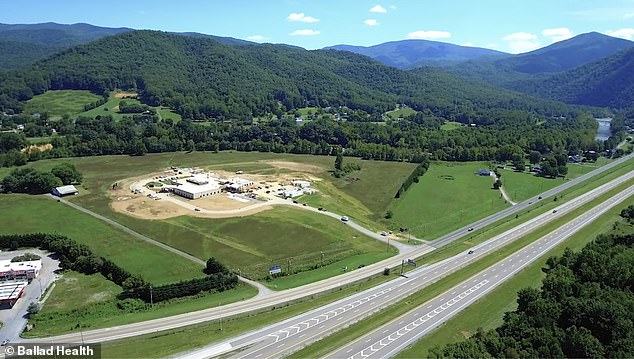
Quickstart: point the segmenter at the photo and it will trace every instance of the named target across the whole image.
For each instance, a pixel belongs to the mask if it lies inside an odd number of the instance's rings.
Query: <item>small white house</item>
[[[75,186],[71,185],[65,185],[67,186],[62,186],[53,188],[52,193],[52,194],[56,196],[61,197],[69,195],[75,195],[79,193]]]

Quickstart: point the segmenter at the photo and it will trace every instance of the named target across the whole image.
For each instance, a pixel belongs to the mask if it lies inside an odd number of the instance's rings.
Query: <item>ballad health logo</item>
[[[5,356],[8,358],[15,358],[26,357],[31,358],[44,357],[67,358],[75,358],[79,357],[88,358],[100,358],[101,356],[100,344],[16,344],[12,344],[5,347]]]

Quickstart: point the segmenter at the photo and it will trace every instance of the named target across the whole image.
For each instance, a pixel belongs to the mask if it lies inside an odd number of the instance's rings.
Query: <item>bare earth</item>
[[[304,164],[295,162],[279,161],[270,161],[262,160],[261,162],[266,163],[270,165],[278,168],[287,169],[303,173],[321,173],[325,171],[323,167],[315,165]]]
[[[121,98],[119,99],[126,98],[136,98],[138,95],[138,93],[134,92],[118,92],[115,94],[115,98]]]
[[[112,200],[110,206],[117,212],[143,219],[160,220],[185,215],[207,218],[221,218],[240,217],[250,215],[270,209],[275,205],[284,205],[287,201],[273,196],[274,192],[269,195],[265,194],[265,184],[269,185],[275,183],[281,186],[289,186],[291,180],[299,178],[315,181],[320,180],[307,174],[324,172],[323,167],[292,162],[278,161],[261,161],[279,168],[290,169],[299,173],[277,175],[279,176],[246,174],[240,176],[253,180],[261,189],[255,191],[264,198],[268,197],[269,201],[257,201],[253,200],[246,202],[232,199],[225,193],[195,200],[190,200],[170,194],[161,193],[159,200],[148,198],[147,194],[155,192],[146,188],[144,193],[136,194],[130,189],[134,183],[138,189],[138,183],[168,173],[166,172],[157,172],[118,181],[118,187],[113,190],[109,188],[108,192]],[[216,174],[226,178],[235,177],[236,173],[219,170],[212,170]]]

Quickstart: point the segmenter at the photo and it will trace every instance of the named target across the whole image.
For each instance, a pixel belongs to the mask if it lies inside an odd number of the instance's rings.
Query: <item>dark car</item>
[[[198,208],[193,209],[198,212],[202,211]]]
[[[298,204],[298,201],[297,200],[293,200],[294,205],[295,204]]]
[[[470,250],[469,249],[468,254],[473,254],[474,252],[474,250]]]
[[[5,341],[4,339],[0,345],[1,346],[5,346],[9,343],[9,339],[5,339]]]
[[[323,211],[324,210],[323,207],[319,207],[318,210],[319,211]]]
[[[307,204],[305,203],[301,204],[304,206],[307,206]]]
[[[366,266],[364,264],[360,264],[358,267],[358,268],[362,268]]]
[[[475,229],[473,227],[469,227],[468,230],[468,231],[472,231]]]
[[[555,209],[551,212],[553,213],[557,213],[557,210]]]

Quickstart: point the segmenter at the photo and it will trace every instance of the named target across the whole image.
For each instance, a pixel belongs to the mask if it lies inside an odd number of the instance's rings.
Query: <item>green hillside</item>
[[[407,72],[388,67],[366,57],[340,51],[312,51],[281,45],[261,45],[227,46],[211,39],[176,35],[152,31],[132,31],[75,47],[53,56],[26,70],[0,75],[0,108],[20,108],[22,101],[50,89],[84,89],[99,94],[116,88],[137,90],[143,102],[149,105],[162,105],[172,108],[186,118],[249,118],[269,113],[280,114],[285,110],[309,106],[322,107],[345,106],[371,113],[383,113],[394,108],[394,103],[403,102],[418,111],[425,110],[440,116],[456,115],[490,117],[485,111],[492,108],[503,109],[522,109],[540,113],[560,113],[566,111],[566,107],[560,104],[531,98],[507,91],[464,81],[435,69],[424,69],[414,72]],[[465,105],[455,107],[456,100]]]

